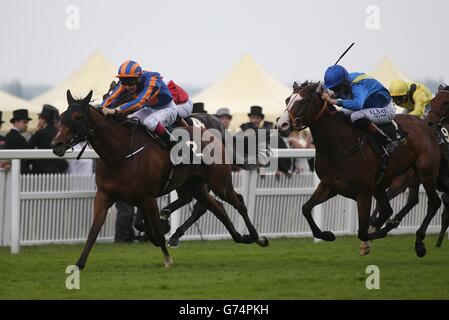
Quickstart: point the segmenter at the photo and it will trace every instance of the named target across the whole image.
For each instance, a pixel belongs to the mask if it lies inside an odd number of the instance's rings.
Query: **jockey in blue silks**
[[[383,146],[387,158],[397,146],[396,142],[391,140],[377,125],[391,122],[395,116],[396,110],[388,90],[378,81],[363,73],[348,73],[345,68],[339,65],[334,65],[327,69],[324,76],[324,89],[328,89],[333,91],[337,99],[333,99],[327,92],[323,93],[322,98],[332,104],[340,107],[342,112],[350,117],[350,121],[357,127],[364,131],[376,136]]]
[[[121,65],[118,71],[119,84],[108,94],[105,100],[101,103],[100,108],[105,115],[118,113],[123,113],[131,117],[136,117],[151,131],[158,135],[165,142],[172,147],[176,142],[175,140],[166,128],[172,124],[176,119],[178,112],[171,93],[167,86],[162,79],[161,75],[157,72],[143,71],[138,63],[128,60]],[[119,100],[125,93],[129,94],[135,99],[112,109],[109,107]]]

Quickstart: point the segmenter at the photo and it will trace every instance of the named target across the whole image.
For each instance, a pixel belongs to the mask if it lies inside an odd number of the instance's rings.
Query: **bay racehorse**
[[[390,157],[388,168],[379,184],[380,159],[370,144],[366,142],[366,134],[354,127],[343,113],[339,112],[332,106],[323,101],[321,97],[322,89],[320,83],[305,83],[300,86],[294,85],[292,94],[287,100],[287,107],[278,122],[278,130],[301,130],[306,127],[310,128],[316,148],[315,169],[317,174],[321,181],[311,197],[302,207],[302,211],[313,232],[314,237],[328,241],[335,241],[335,235],[329,231],[322,231],[315,222],[312,216],[312,210],[315,206],[328,200],[338,194],[352,199],[357,202],[359,228],[358,233],[359,240],[366,241],[376,239],[386,235],[368,232],[372,196],[378,201],[380,212],[378,223],[382,226],[393,212],[388,202],[385,191],[394,178],[405,173],[409,168],[413,168],[424,186],[429,200],[426,216],[422,224],[416,233],[415,251],[419,257],[425,256],[426,252],[424,241],[426,230],[431,220],[441,205],[441,201],[436,191],[436,186],[440,161],[440,151],[432,130],[422,120],[415,117],[404,115],[396,115],[395,120],[408,135],[407,143],[398,147]]]
[[[440,247],[442,243],[445,233],[449,226],[449,124],[449,86],[440,85],[437,93],[430,103],[430,109],[427,116],[422,120],[428,124],[433,131],[439,145],[441,153],[441,158],[439,174],[437,182],[437,190],[443,193],[442,198],[444,209],[442,215],[442,224],[436,246]],[[408,189],[408,195],[406,205],[392,219],[388,221],[382,232],[386,232],[398,226],[402,220],[411,210],[415,206],[419,203],[419,191],[420,181],[412,169],[410,169],[405,174],[394,179],[390,187],[387,192],[388,199],[391,199]],[[376,220],[378,211],[377,207],[370,219],[370,225],[376,225]],[[362,247],[366,244],[362,243]]]
[[[156,198],[177,189],[196,199],[216,216],[226,227],[235,242],[242,243],[256,243],[262,246],[268,246],[268,240],[264,237],[260,237],[249,219],[243,197],[235,192],[232,183],[230,164],[190,165],[172,166],[169,151],[148,134],[143,125],[122,125],[129,122],[127,118],[123,121],[114,120],[113,117],[106,117],[98,110],[89,104],[92,95],[92,91],[83,99],[74,99],[68,90],[67,94],[68,108],[61,116],[61,126],[53,141],[53,152],[59,156],[63,156],[67,150],[81,141],[87,140],[99,156],[96,168],[96,180],[97,190],[94,201],[94,217],[85,246],[77,264],[80,269],[84,268],[91,249],[105,220],[108,210],[115,201],[122,201],[142,209],[146,231],[154,245],[160,247],[164,255],[164,263],[167,268],[173,263],[167,249]],[[238,233],[222,205],[209,194],[209,187],[219,198],[233,206],[243,218],[250,235],[242,235]]]

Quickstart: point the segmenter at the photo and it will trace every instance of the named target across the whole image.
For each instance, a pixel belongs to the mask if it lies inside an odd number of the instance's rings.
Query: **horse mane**
[[[128,118],[126,115],[118,113],[118,114],[110,116],[108,118],[124,127],[129,130],[135,129],[139,129],[145,132],[147,130],[145,125],[142,123],[136,118]],[[105,117],[101,111],[101,110],[97,108],[90,104],[88,104],[88,107],[92,110],[93,110],[99,114],[103,117]],[[74,97],[74,101],[76,105],[77,104],[82,105],[82,98]]]

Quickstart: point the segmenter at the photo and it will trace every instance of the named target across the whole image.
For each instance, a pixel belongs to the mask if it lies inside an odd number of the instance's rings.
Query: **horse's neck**
[[[90,121],[90,129],[94,129],[94,134],[88,139],[92,147],[101,158],[107,161],[114,161],[118,159],[118,157],[126,155],[129,151],[131,140],[130,131],[123,126],[117,124],[113,124],[93,110],[90,110],[91,114]]]
[[[357,139],[359,135],[353,126],[350,125],[343,115],[329,115],[324,115],[310,126],[310,128],[313,138],[315,147],[318,153],[337,156],[346,152],[357,143]]]

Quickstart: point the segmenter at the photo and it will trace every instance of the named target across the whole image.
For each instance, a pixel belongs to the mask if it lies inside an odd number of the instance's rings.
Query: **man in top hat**
[[[207,113],[207,112],[204,108],[204,103],[200,102],[196,102],[198,103],[194,103],[193,106],[192,113]]]
[[[262,111],[262,107],[258,106],[251,106],[250,109],[250,113],[248,113],[249,121],[248,123],[245,123],[240,126],[243,132],[244,131],[248,129],[266,129],[268,130],[273,128],[273,124],[272,122],[264,121],[264,115]]]
[[[19,109],[13,111],[13,118],[9,120],[12,123],[13,127],[8,133],[5,137],[5,145],[4,149],[29,149],[29,145],[25,138],[21,135],[28,130],[28,123],[31,119],[28,114],[28,109]],[[29,167],[30,162],[26,160],[21,160],[21,174],[31,173]]]
[[[57,129],[55,126],[55,120],[58,114],[57,109],[49,105],[43,105],[42,111],[38,116],[38,129],[30,139],[29,144],[31,149],[51,149],[51,143],[57,133]],[[36,174],[53,173],[64,173],[69,165],[65,159],[44,159],[42,160],[33,160],[32,173]]]
[[[220,121],[223,125],[226,130],[229,128],[231,120],[232,120],[232,115],[230,114],[230,110],[227,108],[221,108],[217,110],[216,115],[216,116]]]
[[[0,149],[3,149],[5,145],[5,137],[1,135],[0,136]],[[2,119],[2,113],[0,110],[0,129],[1,131],[2,124],[5,122]]]

